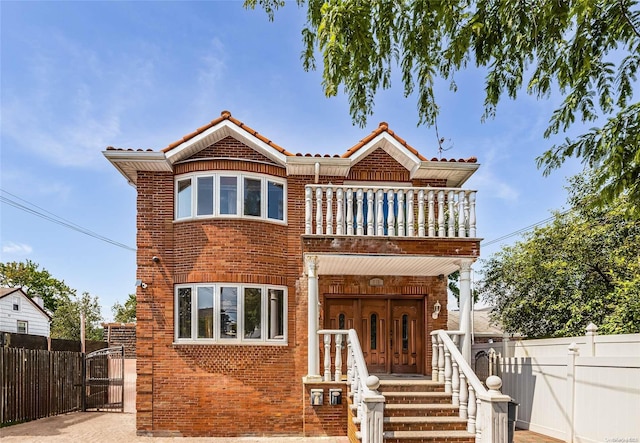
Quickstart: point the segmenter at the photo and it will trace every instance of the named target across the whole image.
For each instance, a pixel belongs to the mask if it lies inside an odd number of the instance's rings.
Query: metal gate
[[[83,409],[86,411],[100,411],[123,412],[124,406],[124,346],[120,346],[97,350],[86,355],[85,360],[85,375],[84,402]]]

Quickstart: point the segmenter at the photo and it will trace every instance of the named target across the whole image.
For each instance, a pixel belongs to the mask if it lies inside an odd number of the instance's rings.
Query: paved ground
[[[153,438],[136,436],[135,427],[135,414],[102,413],[90,412],[78,412],[69,414],[46,418],[0,429],[0,440],[4,443],[54,443],[61,442],[104,443],[167,443],[172,442],[195,443],[201,442],[214,443],[292,443],[296,442],[315,443],[348,443],[348,439],[344,437],[326,437],[314,438],[292,437],[273,437],[269,438],[259,437],[211,438],[202,437],[200,438],[158,437]],[[515,438],[515,443],[555,443],[560,441],[526,431],[516,431]]]

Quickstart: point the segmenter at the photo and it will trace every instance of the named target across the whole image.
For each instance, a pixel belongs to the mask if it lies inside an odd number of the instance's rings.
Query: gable
[[[381,181],[404,182],[410,181],[410,172],[401,164],[382,148],[378,148],[362,159],[350,169],[347,180],[362,181]]]
[[[51,320],[51,316],[30,297],[20,288],[0,288],[0,303],[5,307],[2,311],[10,315],[17,311],[13,311],[13,301],[14,297],[20,297],[20,307],[21,311],[27,311],[40,317],[41,316],[43,320],[47,322]]]
[[[207,159],[216,158],[225,158],[242,159],[273,164],[277,164],[277,163],[249,146],[230,136],[228,136],[223,139],[207,147],[185,160]]]

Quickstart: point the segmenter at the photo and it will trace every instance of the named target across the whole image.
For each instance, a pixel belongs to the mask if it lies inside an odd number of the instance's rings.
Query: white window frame
[[[278,224],[287,224],[287,180],[282,178],[264,174],[246,173],[235,171],[206,171],[208,172],[192,173],[176,176],[174,180],[174,221],[179,221],[216,218],[237,218],[266,221]],[[220,214],[220,188],[220,177],[237,177],[236,200],[236,214]],[[261,216],[245,215],[244,201],[245,179],[260,180],[261,206]],[[198,215],[198,180],[202,177],[213,177],[213,214]],[[269,218],[269,200],[268,185],[269,181],[283,186],[283,219]],[[179,217],[178,183],[190,179],[191,187],[191,212],[188,216]]]
[[[12,307],[12,311],[15,312],[20,312],[21,308],[21,297],[17,296],[14,296],[13,298]],[[17,310],[16,308],[17,306]]]
[[[17,320],[16,323],[16,332],[19,333],[24,334],[28,334],[28,321],[24,320]],[[20,329],[20,324],[23,323],[24,325],[24,332],[21,332]]]
[[[214,283],[200,283],[176,285],[174,289],[174,344],[206,344],[229,345],[288,345],[288,290],[287,286],[271,285],[247,284],[216,282]],[[221,288],[237,288],[237,332],[235,338],[222,338],[220,332]],[[261,290],[261,323],[260,327],[261,339],[244,338],[245,308],[244,301],[246,288],[255,288]],[[197,305],[198,291],[202,287],[213,288],[213,338],[198,338],[198,309]],[[268,294],[270,289],[283,291],[282,321],[283,333],[281,338],[268,338],[269,306]],[[178,300],[179,290],[188,287],[191,291],[191,311],[190,315],[191,325],[191,337],[179,338],[179,305]]]

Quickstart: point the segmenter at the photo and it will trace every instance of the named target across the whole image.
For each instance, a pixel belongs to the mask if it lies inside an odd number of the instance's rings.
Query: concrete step
[[[451,443],[474,443],[476,437],[466,431],[457,431],[386,431],[383,433],[385,443],[440,443],[444,442]]]
[[[467,420],[454,416],[408,416],[406,417],[384,417],[383,424],[384,431],[463,431],[467,429]]]

